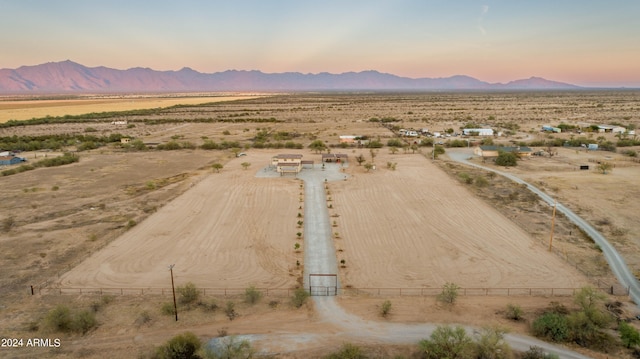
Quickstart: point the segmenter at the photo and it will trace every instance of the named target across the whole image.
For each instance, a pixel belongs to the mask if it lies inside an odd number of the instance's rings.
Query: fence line
[[[106,288],[74,287],[40,287],[33,290],[33,295],[85,295],[151,295],[172,296],[172,288]],[[482,288],[459,288],[457,293],[461,296],[532,296],[549,297],[572,296],[582,288],[548,288],[526,287],[501,287],[495,288],[486,287]],[[337,295],[397,296],[417,296],[426,297],[439,295],[442,291],[442,287],[388,288],[381,287],[373,288],[358,288],[348,287],[337,289]],[[245,294],[246,288],[197,288],[200,294],[206,296],[241,296]],[[265,296],[270,297],[291,297],[296,289],[290,288],[255,288]],[[597,289],[612,295],[624,296],[629,294],[629,289],[618,286],[609,286],[605,282],[601,282]],[[335,293],[335,287],[330,287],[332,293]]]

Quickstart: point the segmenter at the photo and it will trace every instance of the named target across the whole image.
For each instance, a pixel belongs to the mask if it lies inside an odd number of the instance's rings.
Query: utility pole
[[[552,246],[554,230],[555,219],[556,209],[557,202],[554,199],[554,204],[552,218],[551,229],[549,245],[549,251],[551,251],[552,250]]]
[[[173,268],[175,265],[176,264],[172,264],[168,266],[171,274],[171,282],[172,286],[173,298],[174,306],[175,320],[178,321],[178,317],[177,306],[175,290],[173,272]]]

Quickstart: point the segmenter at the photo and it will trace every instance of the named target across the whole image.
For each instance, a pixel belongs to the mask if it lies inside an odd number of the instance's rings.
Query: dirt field
[[[487,204],[474,197],[466,188],[454,181],[421,154],[389,154],[383,149],[374,161],[380,164],[391,162],[398,163],[395,172],[382,166],[368,174],[362,166],[350,165],[348,173],[354,173],[348,181],[331,184],[334,208],[333,212],[339,214],[337,230],[342,238],[336,241],[343,251],[338,257],[346,259],[348,265],[343,274],[343,283],[357,287],[440,287],[446,282],[453,282],[463,287],[581,287],[585,282],[584,278],[536,242],[519,227]]]
[[[293,248],[296,230],[296,215],[298,211],[298,181],[292,178],[255,178],[255,172],[268,165],[274,152],[255,152],[245,157],[237,158],[228,162],[220,173],[210,174],[190,189],[102,250],[92,256],[59,279],[62,286],[79,287],[168,287],[167,265],[175,264],[174,274],[178,283],[194,282],[198,287],[221,288],[245,288],[251,285],[262,288],[292,288],[296,283],[296,257]],[[251,170],[244,170],[239,163],[248,162],[253,164]],[[265,215],[271,213],[278,216]]]
[[[12,120],[24,120],[49,116],[54,117],[68,115],[78,115],[95,112],[127,111],[132,110],[157,108],[178,105],[190,105],[226,101],[232,101],[255,97],[244,95],[220,96],[209,96],[185,97],[173,95],[163,98],[144,96],[99,96],[69,99],[33,100],[24,100],[4,99],[0,98],[0,123]]]
[[[258,132],[267,131],[274,141],[301,143],[305,149],[242,149],[248,156],[236,159],[230,150],[194,150],[127,152],[112,145],[80,154],[80,162],[62,167],[42,168],[2,178],[0,215],[3,222],[0,291],[0,315],[7,328],[1,335],[35,335],[27,329],[57,303],[70,301],[82,307],[97,298],[89,295],[28,295],[29,285],[76,287],[169,287],[168,264],[174,264],[178,285],[190,280],[202,287],[257,287],[293,288],[301,275],[294,263],[304,256],[294,251],[299,207],[299,181],[288,178],[254,178],[274,153],[300,152],[310,159],[320,158],[305,147],[316,138],[336,147],[340,134],[365,135],[385,143],[396,135],[371,118],[396,118],[401,128],[457,129],[468,121],[521,125],[513,134],[495,140],[502,143],[545,138],[537,132],[540,125],[562,121],[635,122],[636,91],[617,94],[536,94],[330,95],[278,96],[167,110],[149,117],[122,116],[136,126],[114,127],[107,121],[0,128],[0,136],[83,133],[89,125],[103,135],[117,132],[150,142],[165,143],[175,138],[199,145],[206,139],[251,145]],[[353,287],[438,287],[448,280],[464,287],[577,287],[592,282],[564,260],[562,254],[545,251],[551,214],[537,208],[505,213],[494,200],[504,201],[502,187],[480,198],[449,171],[445,154],[437,166],[419,153],[389,154],[386,147],[378,151],[376,170],[368,173],[352,159],[346,172],[348,180],[328,183],[336,223],[338,259],[345,259],[345,268],[340,269],[341,283]],[[600,152],[589,155],[559,148],[557,156],[524,160],[511,171],[539,185],[602,230],[632,266],[640,266],[638,230],[637,178],[640,167],[620,154]],[[50,354],[65,357],[102,357],[101,350],[118,344],[130,349],[157,345],[178,333],[189,329],[204,337],[215,337],[217,330],[228,327],[233,334],[272,332],[275,323],[291,332],[336,332],[316,320],[312,306],[301,312],[281,306],[277,310],[240,307],[241,318],[231,323],[218,313],[211,317],[192,312],[178,325],[159,313],[160,304],[169,298],[121,296],[98,317],[100,327],[86,336],[65,336],[70,347]],[[529,314],[545,307],[554,298],[462,298],[475,304],[453,313],[434,306],[434,298],[390,297],[401,308],[391,321],[454,321],[476,325],[501,320],[499,312],[510,300],[526,303]],[[558,244],[585,262],[597,262],[598,252],[587,239],[569,233],[572,227],[557,221]],[[375,310],[384,297],[359,296],[340,299],[345,308],[369,319],[380,320]],[[620,164],[607,176],[577,171],[575,167],[597,156],[619,158]],[[139,328],[133,323],[144,309],[153,317],[151,326]],[[335,152],[369,156],[368,150],[331,148]],[[55,153],[35,152],[23,154],[30,160]],[[212,163],[225,164],[220,173],[212,173]],[[212,118],[211,124],[188,121],[201,118]],[[386,168],[386,162],[398,163],[395,172]],[[526,330],[525,324],[517,324],[512,331]],[[336,347],[335,338],[321,344]],[[246,171],[240,163],[252,163]],[[431,148],[420,148],[425,155]]]

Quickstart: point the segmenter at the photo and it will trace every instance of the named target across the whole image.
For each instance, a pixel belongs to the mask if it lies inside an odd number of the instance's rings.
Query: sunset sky
[[[207,73],[229,70],[259,70],[265,72],[339,73],[351,71],[375,70],[413,78],[467,75],[489,82],[506,82],[533,76],[585,86],[613,86],[640,87],[640,0],[526,0],[479,1],[465,0],[336,0],[313,1],[291,0],[237,0],[229,1],[185,0],[180,1],[92,0],[0,0],[0,68],[12,68],[68,59],[90,67],[103,66],[120,69],[147,67],[157,70],[178,70],[184,67]]]

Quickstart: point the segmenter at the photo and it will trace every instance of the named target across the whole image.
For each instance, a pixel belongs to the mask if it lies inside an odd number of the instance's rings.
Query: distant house
[[[624,133],[628,130],[625,127],[613,125],[598,125],[598,132],[611,133]]]
[[[282,175],[286,173],[291,173],[296,174],[300,172],[302,168],[302,154],[279,154],[279,155],[272,157],[272,164],[276,169],[276,171]]]
[[[352,135],[340,135],[339,138],[339,143],[350,144],[348,145],[354,144],[358,146],[363,146],[368,145],[369,141],[366,136]]]
[[[470,136],[492,136],[495,134],[494,133],[493,129],[489,128],[470,128],[468,129],[463,129],[463,135]]]
[[[360,136],[350,135],[340,135],[339,138],[339,143],[344,143],[351,144],[356,142],[356,139]]]
[[[474,154],[480,156],[484,158],[493,158],[498,157],[500,151],[507,152],[511,152],[515,153],[519,157],[530,157],[532,153],[531,147],[523,146],[510,147],[490,146],[479,146],[474,148]]]
[[[0,156],[0,165],[12,165],[20,163],[25,161],[25,159],[23,158],[10,155],[8,156]]]

